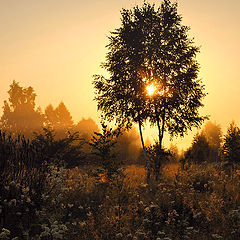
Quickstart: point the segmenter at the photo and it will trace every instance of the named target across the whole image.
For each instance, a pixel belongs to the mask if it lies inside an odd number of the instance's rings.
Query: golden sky
[[[125,8],[130,8],[137,4],[141,5],[143,1],[137,0],[133,1],[127,0],[92,0],[86,1],[78,0],[0,0],[0,108],[8,95],[9,86],[14,79],[19,82],[22,87],[32,86],[37,94],[37,103],[43,110],[50,102],[56,107],[60,101],[64,102],[71,113],[75,121],[79,121],[83,117],[90,117],[98,122],[96,104],[93,100],[94,94],[92,83],[92,75],[102,73],[100,63],[104,61],[109,32],[120,26],[120,9]],[[195,38],[195,43],[201,47],[201,52],[198,57],[201,68],[199,77],[204,81],[208,95],[204,101],[205,105],[202,112],[210,115],[210,119],[220,124],[223,128],[224,132],[229,123],[233,120],[240,126],[240,109],[239,105],[240,95],[240,14],[240,0],[178,0],[179,12],[183,17],[183,23],[191,27],[190,35]],[[189,146],[194,131],[185,138],[174,141],[181,147]],[[149,131],[149,126],[143,133],[151,139],[154,137],[154,130]],[[162,1],[152,1],[158,6]]]

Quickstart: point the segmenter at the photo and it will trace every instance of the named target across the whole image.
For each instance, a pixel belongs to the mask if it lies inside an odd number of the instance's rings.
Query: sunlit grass
[[[126,185],[127,183],[129,187],[133,187],[133,188],[145,183],[146,181],[146,169],[142,166],[134,165],[131,165],[127,166],[124,172],[126,175],[126,180],[125,178]]]

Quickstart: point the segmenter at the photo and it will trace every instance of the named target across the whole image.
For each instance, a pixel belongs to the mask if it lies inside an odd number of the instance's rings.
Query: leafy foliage
[[[220,148],[222,140],[222,132],[221,128],[219,124],[208,121],[204,126],[202,130],[202,134],[204,134],[210,146],[212,146],[216,148]]]

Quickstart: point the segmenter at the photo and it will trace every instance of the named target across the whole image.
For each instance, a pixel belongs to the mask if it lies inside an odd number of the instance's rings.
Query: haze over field
[[[131,1],[127,0],[113,1],[107,0],[101,1],[53,0],[49,1],[25,0],[19,1],[15,0],[9,1],[0,0],[0,29],[1,33],[0,44],[0,106],[3,106],[3,101],[8,98],[7,92],[11,83],[14,79],[23,86],[32,86],[37,94],[37,104],[44,109],[50,102],[56,107],[60,101],[64,102],[76,122],[83,117],[90,117],[99,123],[96,104],[93,100],[94,96],[94,90],[92,84],[92,75],[103,73],[100,64],[104,61],[109,32],[120,26],[120,9],[129,8],[137,4],[141,5],[143,1]],[[179,10],[183,17],[183,23],[191,27],[190,33],[195,39],[195,43],[201,47],[201,53],[197,56],[201,67],[199,76],[206,86],[207,96],[204,101],[205,107],[201,110],[205,114],[209,114],[211,120],[221,124],[224,131],[232,119],[239,125],[240,121],[239,103],[240,75],[239,69],[240,41],[240,20],[239,16],[240,6],[240,0],[219,1],[215,0],[207,1],[178,0]],[[191,142],[193,134],[189,134],[186,138],[175,141],[180,147],[187,147]],[[155,129],[150,131],[148,127],[143,135],[153,138]],[[150,1],[159,5],[162,1]]]

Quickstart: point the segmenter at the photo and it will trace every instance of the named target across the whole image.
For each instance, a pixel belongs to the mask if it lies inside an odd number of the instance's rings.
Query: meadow
[[[183,167],[179,162],[174,163],[167,163],[162,167],[160,180],[156,182],[152,177],[146,185],[146,168],[141,165],[127,165],[117,171],[109,177],[106,173],[99,173],[98,169],[93,165],[69,169],[53,166],[47,166],[41,171],[37,171],[34,165],[30,170],[21,172],[12,166],[15,170],[15,174],[4,175],[5,179],[1,183],[1,194],[0,203],[2,232],[0,234],[0,239],[39,239],[43,240],[58,239],[130,239],[141,240],[146,239],[161,240],[180,239],[240,239],[240,200],[239,196],[240,188],[240,167],[226,169],[219,163],[201,165],[191,164]]]

